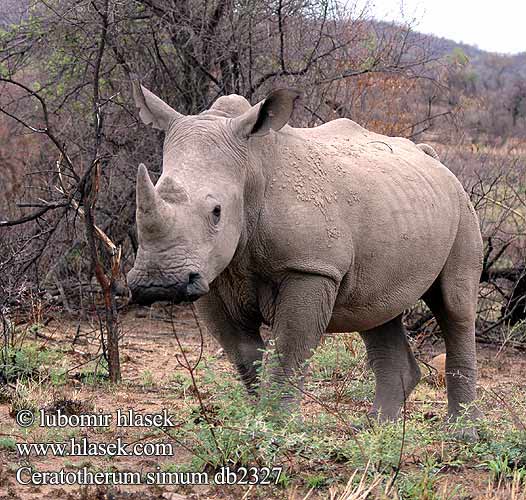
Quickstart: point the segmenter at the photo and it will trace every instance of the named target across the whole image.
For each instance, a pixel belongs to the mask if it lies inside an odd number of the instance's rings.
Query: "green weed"
[[[22,346],[4,348],[0,353],[0,373],[3,379],[9,383],[14,383],[18,381],[26,382],[30,380],[35,380],[46,376],[50,374],[58,374],[57,370],[50,367],[56,364],[63,356],[62,352],[44,348],[36,344],[26,342]]]
[[[10,437],[0,437],[0,450],[14,451],[16,448],[16,442],[14,438]]]

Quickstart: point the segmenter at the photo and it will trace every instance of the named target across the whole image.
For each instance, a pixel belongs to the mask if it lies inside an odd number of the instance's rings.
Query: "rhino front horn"
[[[136,192],[136,201],[138,210],[144,213],[152,212],[156,209],[157,195],[155,189],[145,165],[141,163],[138,168]]]

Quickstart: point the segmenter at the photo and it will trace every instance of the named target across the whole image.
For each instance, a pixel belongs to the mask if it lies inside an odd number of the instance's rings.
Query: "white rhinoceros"
[[[467,195],[457,178],[441,163],[408,140],[375,134],[347,119],[338,119],[314,128],[294,128],[287,126],[298,92],[278,89],[253,107],[240,95],[221,96],[210,109],[196,116],[183,116],[135,81],[134,95],[143,122],[165,131],[163,173],[154,187],[143,164],[139,168],[137,183],[137,215],[139,250],[128,280],[134,301],[147,304],[162,299],[176,302],[197,300],[198,309],[211,333],[223,347],[250,392],[254,390],[258,377],[256,367],[262,358],[261,324],[271,325],[279,363],[268,363],[268,378],[283,388],[297,371],[302,369],[324,332],[360,331],[377,382],[373,410],[382,419],[396,419],[403,402],[419,381],[420,372],[405,335],[401,314],[421,298],[429,305],[440,325],[446,342],[448,410],[453,419],[476,398],[475,316],[482,259],[482,242],[477,217]],[[283,404],[293,399],[293,391],[283,390]]]

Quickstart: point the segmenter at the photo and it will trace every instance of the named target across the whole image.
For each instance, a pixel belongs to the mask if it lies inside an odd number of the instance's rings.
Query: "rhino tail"
[[[440,158],[438,154],[430,145],[423,143],[417,145],[418,148],[425,153],[440,162]]]

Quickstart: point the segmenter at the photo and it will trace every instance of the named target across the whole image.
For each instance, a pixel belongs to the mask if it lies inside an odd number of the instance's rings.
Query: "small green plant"
[[[57,362],[62,356],[61,352],[56,351],[49,349],[42,349],[39,345],[31,343],[26,343],[18,347],[9,347],[1,351],[0,360],[0,373],[7,382],[12,383],[19,381],[25,382],[38,379],[52,372],[50,365]]]
[[[0,449],[11,451],[14,451],[16,448],[16,442],[14,438],[8,437],[0,437]]]
[[[510,471],[507,457],[501,457],[487,461],[487,465],[491,474],[491,478],[494,483],[498,483],[501,479],[506,477]]]
[[[420,472],[403,475],[399,483],[399,492],[402,498],[406,499],[423,500],[443,500],[446,498],[452,498],[452,496],[444,497],[444,492],[437,492],[437,484],[438,478],[437,474],[440,469],[432,457],[426,457],[425,461]]]
[[[192,381],[189,375],[179,372],[175,372],[171,375],[170,380],[174,385],[178,396],[184,396],[187,392],[192,386]]]
[[[505,455],[488,461],[487,465],[489,469],[492,482],[497,484],[505,480],[510,479],[516,476],[519,478],[520,482],[524,482],[526,478],[526,467],[522,467],[518,468],[510,462],[508,456]]]
[[[141,375],[141,382],[144,387],[151,387],[155,385],[154,381],[153,374],[150,370],[144,370]]]
[[[289,487],[292,483],[292,479],[284,470],[279,476],[277,483],[279,486],[285,489]]]
[[[83,368],[79,373],[78,378],[83,382],[89,385],[96,385],[102,383],[106,383],[109,378],[109,374],[107,361],[102,357],[97,360],[90,363]]]
[[[322,474],[315,474],[307,477],[306,482],[309,489],[313,489],[311,488],[317,489],[322,487],[326,485],[327,481],[327,477]]]
[[[342,379],[354,368],[361,363],[362,359],[361,352],[351,350],[349,343],[353,337],[344,338],[343,334],[340,336],[331,336],[327,337],[323,344],[316,350],[311,359],[312,373],[312,378],[317,381],[327,381],[335,379]]]
[[[28,331],[29,332],[35,336],[39,333],[40,333],[44,326],[43,324],[36,322],[38,323],[34,323],[29,326]]]
[[[67,371],[63,369],[61,370],[52,370],[50,374],[50,380],[52,385],[56,387],[60,387],[66,385],[66,384],[68,380]]]

